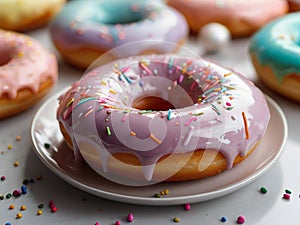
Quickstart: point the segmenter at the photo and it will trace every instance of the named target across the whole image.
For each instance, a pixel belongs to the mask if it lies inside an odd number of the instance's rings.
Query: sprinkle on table
[[[261,187],[260,190],[261,193],[266,194],[267,193],[267,189],[265,187]]]
[[[180,218],[178,217],[176,217],[172,220],[177,223],[180,222]]]
[[[134,218],[133,214],[131,213],[129,213],[127,217],[127,221],[129,222],[133,222]]]
[[[245,217],[243,216],[238,216],[237,221],[236,220],[237,224],[243,224],[245,221]]]
[[[16,135],[16,141],[21,141],[22,137],[18,135],[17,137]]]
[[[221,217],[220,221],[224,223],[227,221],[227,218],[223,216],[224,217]]]

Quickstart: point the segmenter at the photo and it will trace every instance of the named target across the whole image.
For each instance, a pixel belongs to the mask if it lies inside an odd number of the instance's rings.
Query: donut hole
[[[97,19],[98,17],[99,22],[110,25],[121,24],[126,24],[138,22],[143,20],[148,17],[148,13],[145,7],[146,6],[131,3],[131,1],[127,2],[128,1],[113,1],[109,4],[103,4],[99,10],[97,14]],[[118,9],[118,11],[115,10]]]
[[[4,45],[2,46],[0,46],[0,66],[3,66],[7,64],[11,61],[13,57],[12,54],[11,49]]]
[[[168,101],[162,98],[155,96],[146,96],[148,97],[143,97],[138,99],[133,102],[132,107],[140,110],[144,110],[161,111],[165,111],[169,109],[175,109],[175,107]]]

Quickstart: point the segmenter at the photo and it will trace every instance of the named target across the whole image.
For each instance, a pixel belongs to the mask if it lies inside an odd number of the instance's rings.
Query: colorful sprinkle
[[[19,162],[17,161],[15,161],[14,164],[15,167],[18,167],[19,166]]]
[[[287,200],[289,200],[291,198],[290,194],[285,193],[284,195],[283,193],[283,198]]]
[[[15,208],[16,207],[12,204],[10,205],[9,206],[9,210],[11,210]]]
[[[180,222],[180,218],[178,217],[176,217],[172,220],[177,223],[178,222]]]
[[[169,108],[168,113],[167,119],[170,120],[172,119],[172,110],[170,109]]]
[[[151,133],[150,136],[150,138],[156,142],[156,143],[161,144],[162,142],[156,137]]]
[[[18,197],[21,195],[21,191],[17,190],[14,190],[13,192],[13,196]]]
[[[110,126],[109,128],[107,125],[106,130],[107,133],[110,137],[111,133]]]
[[[100,223],[99,222],[95,222],[94,225],[100,225]]]
[[[0,180],[3,181],[7,178],[5,176],[1,176]]]
[[[127,217],[127,221],[129,222],[133,222],[134,218],[133,214],[131,213],[129,213]]]
[[[187,146],[189,143],[191,139],[194,132],[194,126],[190,126],[189,130],[184,140],[183,145],[183,146]]]
[[[247,120],[245,113],[246,112],[242,112],[243,122],[244,122],[245,136],[246,140],[248,140],[250,138],[248,125]]]
[[[184,207],[185,210],[188,211],[191,209],[191,205],[189,204],[185,204]]]
[[[39,209],[38,211],[37,209],[37,215],[42,215],[43,213],[43,211]]]
[[[24,216],[20,213],[17,213],[16,216],[17,219],[20,219]]]
[[[266,194],[267,193],[267,189],[265,187],[261,187],[260,190],[261,193]]]
[[[243,216],[238,216],[237,221],[235,221],[239,224],[243,224],[245,221],[245,217]]]
[[[156,198],[161,198],[161,194],[159,193],[155,193],[154,196]]]
[[[24,205],[23,204],[20,208],[20,210],[24,211],[25,210],[28,208]]]
[[[48,149],[52,146],[48,143],[45,143],[44,146],[47,150]]]
[[[288,189],[287,190],[286,188],[285,193],[289,194],[292,194],[292,191]]]
[[[117,220],[115,223],[115,225],[121,225],[121,222]]]
[[[17,137],[16,135],[16,141],[21,141],[22,137],[18,135]]]
[[[221,217],[220,221],[224,223],[227,221],[227,218],[223,216],[224,217]]]

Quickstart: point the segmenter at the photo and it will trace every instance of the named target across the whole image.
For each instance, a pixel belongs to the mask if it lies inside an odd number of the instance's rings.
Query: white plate
[[[172,205],[205,201],[225,195],[243,187],[262,175],[277,161],[283,150],[287,137],[287,123],[284,115],[281,109],[273,100],[268,97],[267,98],[271,113],[271,118],[269,126],[265,136],[255,151],[242,163],[232,169],[212,177],[200,180],[186,182],[164,183],[160,183],[149,186],[140,186],[138,187],[126,186],[111,182],[103,178],[95,172],[85,163],[78,169],[72,168],[73,154],[64,141],[59,129],[56,119],[57,99],[61,92],[54,96],[50,97],[40,108],[35,115],[31,127],[31,135],[35,151],[38,156],[47,167],[64,180],[74,186],[82,190],[101,197],[112,200],[128,203],[147,205]],[[159,198],[152,197],[153,195],[168,188],[171,193],[165,197]],[[50,143],[52,148],[45,148],[44,143]]]

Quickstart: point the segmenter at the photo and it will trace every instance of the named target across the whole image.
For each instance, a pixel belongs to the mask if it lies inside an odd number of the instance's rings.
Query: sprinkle
[[[108,84],[104,81],[99,82],[103,85],[104,85]]]
[[[243,216],[238,216],[237,221],[235,221],[239,224],[243,224],[245,221],[245,217]]]
[[[194,81],[191,86],[190,89],[191,90],[193,90],[198,83],[196,82],[198,81]]]
[[[224,78],[225,77],[229,76],[233,73],[231,72],[224,74]]]
[[[7,146],[8,150],[11,150],[12,149],[12,145],[10,144]]]
[[[133,222],[134,218],[133,214],[131,213],[129,213],[127,217],[127,221],[129,222]]]
[[[185,126],[189,126],[190,125],[192,121],[196,121],[198,119],[194,116],[191,116],[187,122],[185,122]]]
[[[290,198],[290,194],[285,193],[283,196],[284,199],[289,200]]]
[[[217,107],[213,104],[211,104],[212,108],[217,114],[218,115],[220,115],[221,114]]]
[[[121,222],[117,220],[115,223],[115,225],[121,225]]]
[[[93,111],[93,109],[91,109],[87,111],[84,115],[85,118],[89,116]]]
[[[183,82],[184,76],[181,74],[179,78],[178,84],[179,82],[179,84]]]
[[[73,103],[73,102],[76,100],[72,97],[66,105],[68,107],[70,107]]]
[[[20,210],[24,211],[25,210],[28,208],[24,205],[23,204],[20,208]]]
[[[194,126],[191,126],[187,134],[183,143],[183,146],[187,146],[190,141],[190,140],[192,137],[194,130]]]
[[[6,196],[6,199],[10,199],[12,196],[11,192],[10,194],[9,192]]]
[[[14,190],[13,193],[14,198],[15,197],[19,197],[21,195],[21,191],[18,190]]]
[[[260,190],[261,193],[266,194],[267,193],[267,189],[265,187],[261,187]]]
[[[159,193],[155,193],[154,196],[156,198],[161,198],[161,194]]]
[[[6,222],[5,225],[11,225],[11,223],[10,222]]]
[[[21,190],[22,194],[26,194],[27,192],[27,188],[24,184],[22,187],[21,185]]]
[[[44,203],[43,205],[42,203],[38,205],[39,210],[40,209],[44,208]]]
[[[243,119],[244,123],[245,133],[246,137],[245,135],[246,140],[248,140],[250,138],[249,133],[247,119],[245,113],[246,112],[242,112]]]
[[[184,207],[185,210],[188,211],[191,209],[191,205],[189,204],[185,204]]]
[[[154,140],[156,143],[161,144],[161,141],[151,133],[150,136],[150,138]]]
[[[0,180],[3,181],[7,178],[5,176],[1,176]]]
[[[138,112],[140,113],[138,114],[142,114],[151,113],[154,111],[150,110],[142,110]]]
[[[18,135],[17,137],[16,135],[16,141],[21,141],[22,137]]]
[[[108,135],[110,136],[111,134],[110,126],[109,128],[107,125],[106,130]]]
[[[23,217],[24,216],[20,213],[18,213],[17,215],[16,213],[16,218],[19,219]]]
[[[100,223],[99,222],[95,222],[95,224],[93,225],[100,225]]]
[[[115,90],[111,89],[108,91],[113,94],[117,94],[117,92]]]
[[[169,108],[168,113],[167,119],[170,120],[172,119],[172,110],[170,109]]]
[[[177,223],[178,222],[180,222],[180,218],[178,217],[176,217],[172,220]]]
[[[56,211],[57,213],[57,208],[58,207],[55,206],[51,207],[51,212],[55,213]]]
[[[130,131],[130,135],[132,136],[136,136],[136,133],[134,131]]]
[[[10,205],[9,206],[9,210],[11,210],[15,208],[16,207],[12,204]]]
[[[18,167],[19,166],[19,162],[17,161],[15,161],[14,164],[15,167]]]
[[[48,143],[45,143],[44,146],[47,150],[48,149],[52,146]]]
[[[147,63],[145,61],[141,61],[139,64],[142,69],[146,71],[147,74],[152,75],[153,75],[152,71],[147,67]]]
[[[285,189],[285,193],[290,194],[292,194],[292,191],[288,189]]]
[[[38,211],[37,209],[37,215],[42,215],[43,211],[39,209]]]
[[[164,192],[165,195],[167,195],[171,192],[167,189],[165,189]]]
[[[174,59],[172,58],[169,59],[168,68],[171,69],[172,69]]]
[[[224,223],[227,221],[227,218],[223,216],[224,217],[221,217],[220,221]]]

